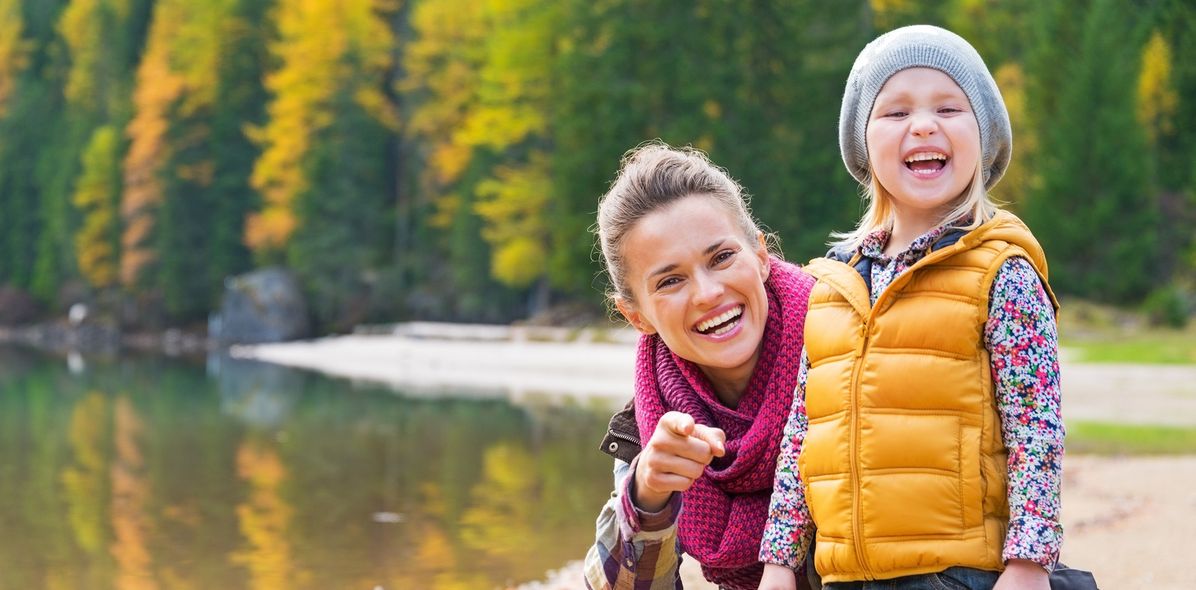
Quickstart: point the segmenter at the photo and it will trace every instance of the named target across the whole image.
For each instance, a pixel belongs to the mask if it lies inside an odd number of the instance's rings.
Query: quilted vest
[[[852,264],[819,258],[804,269],[819,280],[811,294],[804,336],[809,362],[806,405],[810,423],[798,464],[817,532],[815,562],[824,582],[871,580],[938,572],[954,565],[996,571],[1004,569],[1001,555],[1008,519],[1006,491],[1006,457],[994,395],[989,356],[983,341],[990,287],[998,269],[1010,256],[1027,258],[1047,286],[1047,265],[1042,249],[1024,224],[1004,211],[952,244],[933,251],[896,278],[871,305],[868,286]]]

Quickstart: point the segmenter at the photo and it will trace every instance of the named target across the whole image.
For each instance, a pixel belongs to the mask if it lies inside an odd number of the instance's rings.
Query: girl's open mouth
[[[941,172],[949,160],[949,157],[944,153],[936,151],[925,151],[912,154],[905,159],[904,163],[907,168],[917,176],[926,177],[932,177]]]
[[[739,305],[718,315],[698,323],[695,327],[696,331],[702,334],[712,336],[721,336],[731,331],[741,320],[744,310],[744,305]]]

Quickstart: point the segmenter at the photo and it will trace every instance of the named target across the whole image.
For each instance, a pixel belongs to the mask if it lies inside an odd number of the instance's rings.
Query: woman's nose
[[[706,272],[700,272],[695,275],[694,283],[695,287],[694,299],[694,303],[700,305],[708,305],[717,303],[721,298],[725,290],[723,284],[717,278]]]

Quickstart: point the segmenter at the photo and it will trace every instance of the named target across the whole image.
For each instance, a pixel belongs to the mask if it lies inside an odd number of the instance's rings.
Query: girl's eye
[[[900,118],[906,116],[907,114],[905,111],[898,110],[894,111],[890,111],[881,116],[884,118]]]
[[[959,113],[964,111],[957,107],[943,107],[938,110],[942,113]]]

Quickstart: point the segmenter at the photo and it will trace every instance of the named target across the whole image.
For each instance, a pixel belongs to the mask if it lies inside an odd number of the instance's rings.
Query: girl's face
[[[946,74],[931,68],[910,68],[897,73],[888,80],[878,95],[869,118],[866,135],[869,162],[877,181],[891,197],[895,212],[899,217],[921,219],[931,226],[940,222],[942,216],[963,193],[975,176],[980,160],[980,138],[977,120],[962,89]]]
[[[641,218],[626,235],[622,246],[626,268],[626,279],[632,300],[617,300],[618,308],[633,326],[644,333],[658,333],[671,351],[701,367],[717,388],[720,383],[746,382],[755,367],[767,317],[768,306],[764,283],[769,273],[768,257],[762,236],[755,240],[746,237],[734,214],[712,197],[698,195],[683,198]]]

